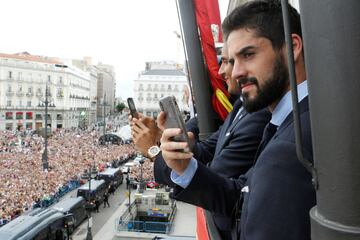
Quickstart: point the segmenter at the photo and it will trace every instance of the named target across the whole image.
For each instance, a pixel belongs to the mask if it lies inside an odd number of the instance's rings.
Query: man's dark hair
[[[263,37],[270,40],[274,49],[279,49],[283,47],[285,42],[282,12],[280,0],[256,0],[245,3],[234,9],[224,20],[222,26],[223,33],[226,40],[232,31],[243,28],[254,30],[258,37]],[[289,6],[290,23],[291,33],[295,33],[302,37],[301,30],[300,16],[296,9],[291,6]]]

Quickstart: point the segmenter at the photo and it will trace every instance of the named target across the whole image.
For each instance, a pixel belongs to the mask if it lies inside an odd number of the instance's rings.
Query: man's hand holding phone
[[[160,140],[161,144],[162,155],[167,165],[179,175],[182,175],[188,166],[189,162],[193,155],[189,150],[190,149],[189,142],[185,141],[178,142],[173,140],[175,136],[183,133],[181,128],[165,128],[166,116],[165,112],[160,112],[157,119],[158,127],[164,131]]]
[[[145,156],[149,157],[148,154],[148,149],[153,146],[158,144],[159,143],[162,132],[157,126],[155,120],[152,118],[148,117],[144,117],[142,114],[138,113],[138,115],[139,119],[130,117],[129,115],[129,120],[130,122],[133,141],[137,150],[139,151]]]

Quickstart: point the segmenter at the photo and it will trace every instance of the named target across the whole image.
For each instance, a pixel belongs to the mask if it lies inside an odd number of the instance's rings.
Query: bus
[[[120,186],[123,182],[123,174],[120,168],[106,168],[105,171],[98,173],[98,177],[101,179],[105,180],[108,185],[111,185],[115,187],[116,188]]]
[[[72,215],[73,217],[73,221],[71,225],[69,223],[68,227],[70,234],[74,232],[74,231],[81,223],[83,221],[87,218],[87,213],[85,208],[86,204],[85,198],[81,197],[72,197],[70,198],[64,199],[52,206],[51,208],[56,210],[64,214],[65,215]]]
[[[73,216],[70,214],[65,214],[61,212],[54,209],[48,208],[50,209],[44,209],[33,211],[28,213],[20,216],[4,226],[0,228],[0,240],[46,240],[48,239],[59,240],[69,239],[70,233],[67,226],[72,224],[73,220]]]
[[[98,199],[100,203],[103,201],[103,197],[105,193],[107,190],[107,186],[108,186],[105,181],[106,180],[98,180],[92,179],[90,183],[90,193],[89,190],[89,183],[87,183],[79,187],[77,191],[77,197],[81,196],[82,197],[86,200],[87,203],[90,203],[95,202],[96,199]]]

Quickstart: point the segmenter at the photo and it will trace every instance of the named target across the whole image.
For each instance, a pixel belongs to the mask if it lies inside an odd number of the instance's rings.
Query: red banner
[[[214,38],[220,42],[222,42],[221,25],[220,15],[218,1],[216,0],[194,0],[194,4],[197,24],[200,32],[200,36],[203,53],[210,77],[211,85],[213,89],[214,93],[212,97],[212,104],[215,110],[223,120],[226,118],[227,114],[231,111],[232,107],[228,100],[229,94],[224,86],[221,78],[218,74],[219,66],[217,60]]]

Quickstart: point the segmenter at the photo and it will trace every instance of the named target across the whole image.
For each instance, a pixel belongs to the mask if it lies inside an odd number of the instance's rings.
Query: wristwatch
[[[161,151],[159,147],[156,145],[152,146],[148,149],[148,154],[151,159],[155,158]]]

